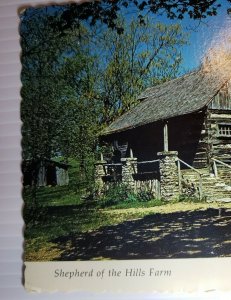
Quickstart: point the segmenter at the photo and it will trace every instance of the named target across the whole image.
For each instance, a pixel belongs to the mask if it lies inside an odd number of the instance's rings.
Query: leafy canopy
[[[132,9],[137,11],[137,20],[141,23],[145,23],[145,16],[148,14],[154,15],[163,14],[172,19],[177,19],[181,20],[185,16],[189,16],[191,19],[198,20],[204,19],[209,16],[215,16],[221,6],[221,5],[221,1],[213,0],[112,0],[104,0],[98,1],[88,2],[81,4],[81,8],[73,4],[68,5],[63,9],[60,20],[57,24],[61,30],[78,26],[83,20],[87,20],[93,27],[98,22],[106,24],[109,28],[116,29],[119,34],[123,33],[125,29],[123,26],[118,26],[117,20],[121,13],[129,13]],[[231,0],[224,0],[223,2],[230,3]]]
[[[118,17],[115,21],[116,27],[124,29],[122,36],[115,30],[97,22],[97,24],[86,22],[86,18],[73,16],[72,24],[65,23],[64,15],[72,7],[79,13],[84,13],[84,6],[75,6],[70,6],[29,9],[23,14],[20,28],[22,51],[22,100],[21,112],[23,124],[22,130],[23,138],[23,159],[39,160],[60,155],[66,158],[76,158],[83,167],[84,162],[90,160],[97,151],[97,139],[101,129],[130,108],[137,104],[137,95],[145,88],[173,78],[178,74],[181,63],[181,46],[186,43],[187,37],[178,24],[172,25],[167,25],[145,18],[143,23],[137,22],[136,15],[132,18]]]

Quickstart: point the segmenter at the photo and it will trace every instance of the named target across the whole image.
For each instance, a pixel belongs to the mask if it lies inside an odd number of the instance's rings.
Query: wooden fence
[[[159,163],[159,160],[153,160],[149,161],[144,161],[136,162],[132,164],[133,170],[132,176],[134,181],[134,190],[137,192],[141,191],[145,192],[149,192],[152,193],[155,198],[160,198],[160,189],[159,170],[151,172],[139,171],[139,166],[150,165],[150,164]],[[104,174],[103,179],[106,185],[113,182],[121,183],[123,182],[122,173],[122,163],[102,163],[104,171]]]

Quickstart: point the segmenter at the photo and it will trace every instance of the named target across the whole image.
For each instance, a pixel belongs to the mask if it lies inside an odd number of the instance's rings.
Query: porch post
[[[122,183],[123,183],[133,190],[137,189],[136,188],[135,179],[134,181],[133,174],[135,174],[137,171],[137,158],[131,157],[127,158],[121,158],[122,168]]]
[[[164,151],[168,151],[169,150],[168,143],[168,125],[167,120],[164,125]]]
[[[176,151],[166,151],[162,152],[158,152],[157,155],[158,155],[160,160],[159,164],[160,174],[160,180],[161,198],[168,201],[174,200],[179,198],[179,190],[178,173],[176,161],[177,160],[178,152]]]

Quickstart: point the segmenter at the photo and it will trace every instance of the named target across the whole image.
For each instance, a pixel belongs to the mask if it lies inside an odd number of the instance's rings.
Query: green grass
[[[100,231],[107,226],[111,226],[120,224],[126,221],[132,221],[137,219],[141,219],[149,215],[162,214],[172,214],[173,212],[196,211],[211,208],[218,208],[220,204],[212,203],[187,203],[180,202],[178,203],[171,203],[153,207],[125,208],[115,209],[111,208],[99,209],[94,207],[92,208],[88,208],[81,204],[77,205],[53,206],[42,208],[41,212],[37,212],[37,217],[32,220],[27,224],[25,232],[25,238],[26,242],[25,247],[25,261],[44,261],[59,260],[63,252],[70,252],[71,250],[68,242],[62,243],[61,240],[68,241],[72,237],[74,238],[85,233]],[[231,204],[225,204],[225,206],[231,208]]]
[[[83,196],[90,192],[86,186],[86,178],[77,181],[76,178],[81,178],[78,169],[78,165],[74,162],[69,170],[70,182],[69,186],[43,187],[34,189],[30,187],[24,188],[23,195],[25,204],[24,209],[24,217],[26,225],[25,233],[25,260],[30,261],[45,261],[58,260],[64,250],[59,247],[56,241],[69,236],[77,236],[83,233],[99,230],[106,226],[116,225],[126,221],[142,218],[147,215],[158,213],[163,213],[170,212],[174,210],[190,209],[194,206],[197,208],[205,204],[191,203],[178,203],[168,204],[158,199],[152,199],[137,197],[133,193],[128,193],[123,188],[118,191],[112,189],[106,198],[99,198],[94,200]],[[116,200],[116,192],[119,192],[119,196]],[[69,247],[67,242],[65,245],[65,250]]]
[[[160,199],[152,199],[148,201],[132,201],[134,202],[128,201],[122,201],[114,205],[108,205],[103,201],[100,203],[98,203],[98,206],[102,208],[118,209],[139,208],[145,208],[158,206],[163,205],[166,203]]]
[[[103,209],[104,205],[103,201],[99,199],[96,201],[92,200],[88,200],[81,195],[86,192],[71,181],[69,186],[55,187],[41,187],[34,190],[30,187],[26,187],[23,192],[23,197],[25,202],[24,213],[26,228],[24,233],[26,242],[25,249],[25,259],[28,261],[47,261],[57,259],[61,256],[62,251],[56,247],[55,239],[69,235],[77,235],[86,232],[93,231],[105,226],[114,225],[124,221],[143,217],[144,213],[140,211],[125,212],[121,214],[109,214],[108,210],[113,211],[122,209],[137,208],[147,208],[162,204],[161,200],[154,200],[142,202],[133,201],[133,202],[120,201],[113,206],[106,206],[105,210]]]
[[[54,240],[63,237],[70,235],[74,236],[82,233],[96,230],[102,227],[117,224],[126,220],[142,217],[144,213],[138,212],[130,212],[119,215],[112,215],[102,210],[94,208],[94,209],[85,208],[80,205],[73,206],[49,207],[44,208],[41,212],[37,214],[37,219],[28,223],[25,232],[26,245],[25,250],[25,260],[48,260],[55,259],[61,254],[55,247]]]
[[[26,205],[29,205],[33,203],[33,201],[37,201],[40,205],[45,206],[53,206],[72,205],[76,205],[80,203],[81,203],[81,192],[77,190],[73,189],[69,189],[71,188],[67,186],[59,186],[55,187],[42,187],[36,188],[35,192],[31,187],[28,187],[24,188],[23,194],[23,198],[25,202]]]

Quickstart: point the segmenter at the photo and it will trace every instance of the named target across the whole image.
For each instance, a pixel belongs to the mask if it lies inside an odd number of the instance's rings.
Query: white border
[[[125,294],[118,291],[107,292],[103,294],[91,291],[84,291],[66,294],[60,292],[53,294],[46,293],[33,295],[27,293],[24,289],[22,283],[22,264],[23,242],[23,221],[21,215],[22,201],[21,197],[20,144],[20,114],[19,110],[20,106],[20,72],[21,68],[20,63],[20,47],[18,29],[18,11],[22,6],[47,4],[47,1],[7,0],[0,0],[0,225],[0,297],[5,300],[10,299],[63,299],[67,297],[70,299],[187,299],[230,299],[230,295],[218,292],[212,293],[197,293],[193,295],[180,294],[174,295],[160,294],[148,292],[141,293],[131,293]],[[214,273],[214,287],[217,286],[217,280],[220,280]],[[67,3],[64,1],[57,1],[53,4]],[[230,281],[231,276],[229,275],[226,282]],[[183,291],[184,286],[180,283]],[[216,266],[213,267],[217,270]]]

